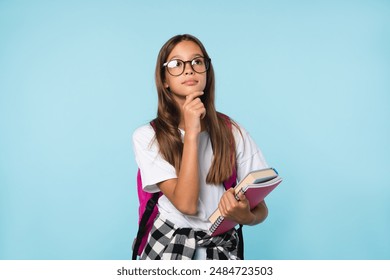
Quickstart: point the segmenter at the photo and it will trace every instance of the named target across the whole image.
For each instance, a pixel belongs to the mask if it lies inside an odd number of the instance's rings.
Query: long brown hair
[[[174,36],[168,40],[161,49],[158,55],[155,73],[155,79],[158,95],[158,105],[157,118],[153,121],[156,133],[156,140],[158,141],[160,152],[164,159],[171,163],[175,168],[178,175],[182,157],[183,145],[180,132],[178,128],[181,116],[181,111],[169,90],[164,85],[166,72],[163,66],[172,50],[177,44],[185,40],[192,41],[199,46],[205,58],[210,58],[206,50],[200,40],[193,36],[188,34]],[[205,117],[206,129],[208,131],[213,149],[214,158],[207,176],[206,182],[210,184],[219,184],[230,177],[235,166],[235,143],[231,128],[231,124],[237,126],[233,121],[229,124],[230,119],[215,110],[215,76],[211,61],[207,76],[206,85],[204,90],[204,94],[201,98],[207,112]]]

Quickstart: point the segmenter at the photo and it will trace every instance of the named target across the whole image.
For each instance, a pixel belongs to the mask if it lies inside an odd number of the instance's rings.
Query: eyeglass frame
[[[197,73],[200,74],[207,72],[210,68],[211,58],[203,57],[204,56],[200,56],[196,57],[191,60],[184,61],[180,59],[172,59],[164,63],[163,62],[163,67],[165,67],[166,68],[168,73],[172,76],[177,77],[183,74],[184,73],[186,64],[189,62],[192,70]],[[176,75],[171,74],[168,69],[167,67],[169,62],[174,61],[174,60],[181,61],[183,64],[183,70],[180,74]],[[199,72],[194,69],[192,63],[195,60],[200,58],[202,58],[206,61],[204,61],[206,68],[206,70],[202,72]]]

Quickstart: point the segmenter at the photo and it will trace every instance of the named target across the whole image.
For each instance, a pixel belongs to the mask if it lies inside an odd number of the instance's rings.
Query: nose
[[[193,71],[191,63],[193,62],[189,61],[186,61],[184,64],[184,72],[187,76],[187,74],[189,75],[193,74],[194,71]]]

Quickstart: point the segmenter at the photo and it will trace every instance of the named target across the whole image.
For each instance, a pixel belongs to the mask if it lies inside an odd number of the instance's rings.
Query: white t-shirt
[[[189,227],[198,230],[208,230],[211,224],[208,219],[218,206],[221,197],[225,191],[223,185],[211,185],[206,183],[206,178],[212,162],[213,154],[210,138],[208,132],[204,131],[200,133],[199,139],[198,158],[199,162],[200,190],[197,215],[191,216],[185,215],[178,211],[174,206],[163,194],[158,201],[158,206],[161,217],[167,219],[179,227]],[[141,173],[143,188],[146,192],[156,192],[160,191],[156,183],[177,177],[175,168],[160,155],[157,141],[155,139],[155,134],[154,130],[150,124],[137,128],[133,135],[133,141],[135,158]],[[237,179],[240,181],[247,173],[253,170],[262,169],[268,167],[262,153],[246,130],[240,126],[241,134],[235,126],[232,126],[236,147]],[[185,131],[181,131],[183,137]]]

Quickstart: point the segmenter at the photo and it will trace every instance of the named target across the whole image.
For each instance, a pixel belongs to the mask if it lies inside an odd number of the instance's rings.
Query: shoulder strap
[[[223,184],[226,190],[227,190],[233,187],[237,184],[237,172],[236,167],[234,167],[232,173],[232,174],[228,179],[223,182]],[[231,119],[226,115],[221,113],[217,113],[224,119],[225,119],[227,125],[230,130],[232,129],[232,124]],[[235,149],[236,148],[232,145],[231,149]]]
[[[239,226],[237,230],[238,238],[239,236],[238,247],[238,257],[242,260],[244,260],[244,248],[243,229],[243,225],[239,223]],[[235,187],[237,183],[237,171],[234,167],[231,177],[222,183],[227,191],[230,188]],[[227,124],[230,129],[232,129],[232,124],[230,118],[226,115],[225,115],[221,113],[219,114],[225,119]],[[231,148],[234,149],[234,147]]]
[[[146,205],[146,208],[142,216],[141,220],[139,224],[138,230],[133,249],[132,260],[136,260],[142,238],[144,235],[146,231],[146,225],[148,221],[159,198],[159,194],[158,192],[153,194],[153,195],[148,201]]]
[[[155,207],[160,196],[160,192],[155,192],[157,193],[153,193],[152,197],[150,197],[146,204],[145,209],[140,220],[137,233],[133,247],[132,260],[136,260],[142,240],[146,232],[147,228],[146,226],[153,212],[154,208]],[[151,120],[150,124],[155,130],[155,125],[153,120],[152,122]]]
[[[238,235],[239,239],[238,244],[238,257],[242,260],[244,260],[244,246],[243,231],[242,229],[243,225],[241,224],[239,224],[239,228],[237,230]]]
[[[153,120],[148,123],[151,125],[154,130],[156,129],[155,120]]]
[[[225,190],[227,190],[231,188],[236,186],[237,182],[237,173],[235,168],[234,167],[232,175],[226,180],[223,183],[223,184],[225,188]]]

